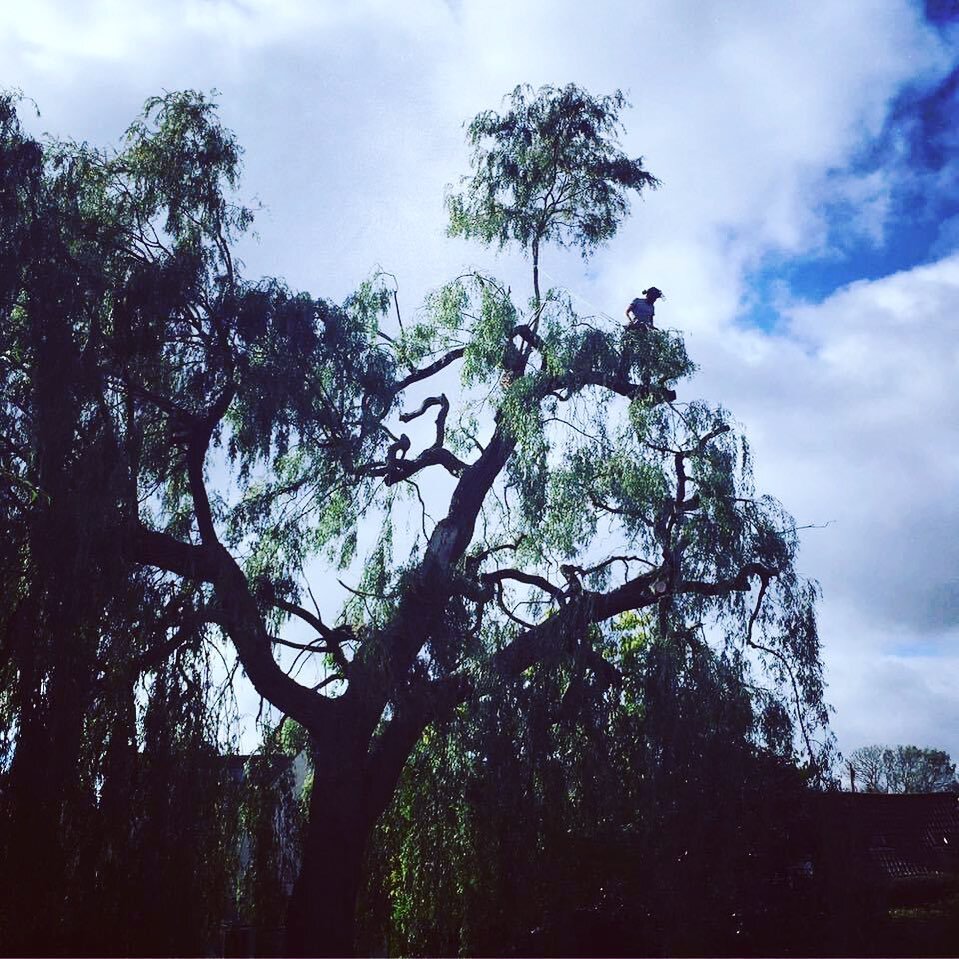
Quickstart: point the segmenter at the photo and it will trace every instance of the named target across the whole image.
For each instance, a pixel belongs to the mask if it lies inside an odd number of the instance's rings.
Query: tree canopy
[[[795,573],[796,526],[777,501],[753,491],[749,448],[727,410],[676,393],[693,368],[681,338],[655,329],[631,346],[604,320],[579,315],[564,290],[540,288],[539,264],[547,243],[578,247],[586,256],[615,235],[629,198],[658,182],[614,142],[625,100],[570,87],[514,90],[505,115],[481,114],[468,129],[474,172],[450,198],[451,231],[525,253],[533,262],[529,295],[521,299],[491,275],[473,272],[438,287],[413,322],[402,323],[395,286],[376,276],[340,305],[287,288],[279,279],[247,280],[231,251],[253,215],[235,200],[241,151],[208,98],[191,91],[151,99],[117,150],[33,139],[22,132],[10,97],[0,113],[0,203],[2,439],[3,693],[5,852],[33,879],[2,898],[8,932],[25,909],[39,918],[16,942],[23,949],[71,950],[77,926],[61,905],[75,897],[81,875],[104,875],[100,863],[84,860],[95,825],[136,806],[129,783],[158,794],[140,765],[159,750],[175,765],[177,743],[210,765],[220,743],[218,657],[228,678],[235,661],[265,701],[305,730],[313,783],[286,928],[288,954],[349,953],[369,836],[393,797],[412,753],[444,722],[504,708],[516,690],[541,681],[549,729],[578,701],[614,705],[630,698],[617,617],[637,614],[662,655],[711,661],[755,721],[739,725],[753,742],[792,759],[796,732],[810,770],[821,769],[826,717],[812,585]],[[42,834],[53,867],[39,875],[29,844]],[[291,616],[313,631],[309,642],[295,642],[282,633]],[[346,578],[351,599],[336,611],[336,579]],[[114,781],[122,802],[106,812]]]
[[[472,148],[472,176],[463,178],[463,193],[449,194],[450,234],[476,238],[503,247],[514,241],[533,256],[534,284],[538,283],[537,263],[542,243],[577,246],[585,257],[614,234],[629,209],[629,192],[658,187],[659,181],[643,167],[642,158],[631,159],[620,150],[614,136],[622,129],[618,114],[627,103],[622,93],[596,98],[572,84],[562,89],[543,88],[537,96],[529,86],[517,86],[508,98],[510,109],[501,115],[489,110],[480,114],[467,125],[467,140]]]
[[[735,659],[701,644],[685,646],[659,640],[640,617],[626,613],[597,645],[623,675],[620,687],[600,693],[572,659],[561,669],[532,669],[468,711],[459,710],[421,739],[404,771],[395,798],[373,835],[360,932],[361,951],[370,952],[386,943],[390,955],[584,955],[773,954],[794,933],[803,908],[770,894],[785,864],[805,854],[806,779],[786,757],[757,745],[762,718],[754,711]]]
[[[942,750],[918,747],[913,745],[891,747],[878,745],[859,747],[848,758],[846,762],[851,788],[862,792],[883,793],[918,793],[959,791],[959,781],[956,776],[956,767],[948,753]]]

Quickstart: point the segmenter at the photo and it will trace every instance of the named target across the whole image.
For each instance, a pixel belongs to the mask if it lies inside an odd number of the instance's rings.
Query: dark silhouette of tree
[[[805,853],[802,830],[807,790],[788,745],[781,742],[782,720],[756,711],[738,656],[698,642],[670,643],[652,635],[648,620],[626,613],[596,645],[623,676],[615,688],[577,682],[575,668],[532,669],[469,711],[460,711],[422,738],[404,771],[396,797],[378,825],[370,849],[369,883],[361,911],[361,951],[408,955],[623,955],[768,954],[789,940],[789,926],[803,911],[794,897],[776,899],[774,880]]]
[[[894,747],[873,745],[858,748],[849,757],[846,763],[851,787],[860,792],[883,793],[917,793],[940,792],[959,789],[959,782],[956,777],[956,766],[945,751],[908,745]]]
[[[623,685],[608,623],[626,611],[649,611],[657,644],[682,651],[711,636],[738,656],[737,674],[782,738],[786,702],[812,764],[825,716],[812,586],[794,573],[795,525],[775,501],[752,492],[748,452],[725,411],[698,401],[676,403],[675,384],[693,370],[681,340],[656,330],[626,357],[618,334],[577,315],[566,295],[540,287],[539,262],[547,242],[578,246],[585,257],[616,232],[631,192],[656,185],[651,175],[616,146],[622,97],[595,98],[572,86],[514,91],[503,115],[483,114],[470,128],[475,173],[450,200],[451,231],[518,248],[532,259],[531,289],[525,302],[488,275],[468,274],[437,290],[417,323],[383,329],[396,294],[383,282],[366,283],[342,307],[288,289],[277,280],[245,280],[230,250],[252,215],[231,201],[240,151],[205,98],[189,91],[150,100],[119,151],[103,152],[81,144],[38,144],[21,133],[9,101],[3,116],[0,258],[15,267],[3,273],[3,525],[4,714],[7,758],[2,781],[10,861],[34,874],[32,892],[9,890],[7,925],[26,908],[53,928],[77,886],[74,850],[84,832],[75,810],[97,811],[107,800],[105,769],[155,742],[135,691],[145,686],[176,712],[179,701],[214,702],[209,663],[222,636],[260,695],[306,731],[313,770],[301,865],[287,917],[287,953],[347,955],[353,948],[355,907],[368,840],[417,744],[434,724],[499,701],[534,672],[568,671],[556,705],[573,710],[578,699]],[[337,626],[305,606],[307,571],[325,603],[335,576],[363,570]],[[395,563],[394,529],[419,503],[421,534]],[[297,645],[276,634],[291,615],[308,624],[316,639]],[[379,521],[381,532],[365,561],[356,558],[359,538]],[[324,676],[301,683],[296,670],[303,659],[314,661]],[[426,440],[403,426],[435,416]],[[35,868],[36,842],[43,850],[50,877]],[[71,948],[66,938],[47,937],[43,948]],[[462,371],[463,388],[450,396],[454,368]],[[96,723],[108,731],[94,748],[89,737]]]
[[[211,703],[206,621],[200,589],[133,562],[125,546],[138,510],[165,481],[164,438],[138,411],[139,400],[119,382],[143,374],[160,382],[170,371],[161,361],[174,325],[184,326],[182,290],[191,286],[191,255],[186,242],[168,250],[152,226],[142,193],[157,189],[131,129],[130,152],[111,158],[77,144],[40,144],[22,133],[11,98],[0,99],[0,372],[3,384],[0,408],[0,565],[4,587],[0,603],[0,761],[0,851],[5,867],[0,884],[0,938],[5,952],[23,954],[193,952],[208,936],[229,895],[232,828],[223,813],[224,784],[217,770],[219,711]],[[236,162],[229,138],[205,142],[206,177],[217,178],[216,164]],[[183,105],[200,111],[200,100],[182,97]]]

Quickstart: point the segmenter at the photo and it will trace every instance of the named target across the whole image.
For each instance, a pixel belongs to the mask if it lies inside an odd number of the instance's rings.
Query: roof
[[[882,877],[889,881],[905,881],[959,877],[959,795],[952,793],[901,795],[850,793],[823,796],[831,813],[830,818],[846,835],[859,855],[864,855]]]

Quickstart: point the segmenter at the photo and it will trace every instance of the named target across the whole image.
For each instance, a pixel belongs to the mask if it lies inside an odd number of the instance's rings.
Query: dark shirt
[[[642,327],[652,327],[654,315],[654,305],[645,299],[637,298],[630,303],[629,310],[633,315],[633,320],[632,325]]]

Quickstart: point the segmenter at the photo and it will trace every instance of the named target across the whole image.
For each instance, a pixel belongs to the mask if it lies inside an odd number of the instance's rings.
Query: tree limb
[[[347,627],[330,628],[323,623],[320,617],[301,606],[273,595],[270,601],[272,605],[299,618],[315,629],[326,643],[325,647],[316,647],[318,651],[324,651],[329,653],[344,674],[348,672],[349,664],[341,648],[341,644],[353,640],[352,631]],[[278,641],[284,644],[296,648],[304,648],[299,644],[292,644],[283,640]]]
[[[317,723],[327,702],[286,675],[272,656],[272,644],[244,574],[228,551],[217,542],[197,546],[180,542],[168,534],[152,531],[140,524],[128,536],[125,546],[134,562],[159,568],[196,582],[212,583],[216,594],[217,620],[227,630],[247,674],[259,694],[304,725],[311,726]]]
[[[441,466],[454,477],[460,478],[468,466],[445,447],[431,446],[422,451],[416,458],[408,460],[397,455],[383,464],[369,468],[367,476],[382,476],[386,486],[392,486],[409,479],[423,469],[436,465]]]
[[[434,375],[463,356],[465,352],[465,347],[459,347],[452,350],[436,361],[421,369],[414,371],[393,385],[393,394],[397,395],[411,385]]]
[[[510,579],[530,585],[550,594],[558,602],[563,602],[565,595],[564,591],[547,580],[543,577],[517,569],[506,568],[481,574],[481,581],[500,584],[504,579]]]

